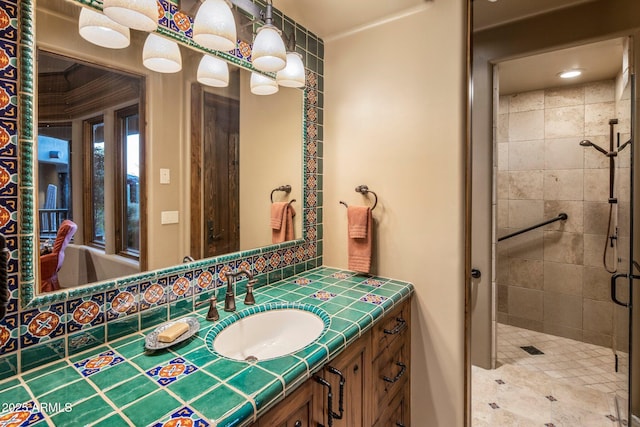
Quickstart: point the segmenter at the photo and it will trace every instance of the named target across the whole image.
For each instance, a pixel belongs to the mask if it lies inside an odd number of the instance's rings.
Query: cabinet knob
[[[300,420],[298,420],[294,423],[294,427],[302,427],[303,424],[302,423]]]
[[[359,366],[357,363],[355,366],[354,364],[353,371],[355,373],[359,370]]]

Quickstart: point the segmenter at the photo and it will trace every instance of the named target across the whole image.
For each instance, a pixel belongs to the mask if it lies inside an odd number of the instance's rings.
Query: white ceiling
[[[521,58],[498,63],[500,94],[510,94],[528,91],[602,80],[615,78],[622,69],[623,47],[623,37],[605,41]],[[577,68],[583,71],[582,75],[574,79],[561,79],[557,74],[563,71]]]
[[[377,0],[373,1],[363,0],[273,0],[274,7],[282,11],[288,16],[325,40],[330,39],[363,27],[369,26],[415,9],[425,7],[429,4],[431,0]],[[450,0],[437,0],[441,1],[452,1]]]
[[[473,0],[473,19],[474,31],[481,30],[541,14],[587,2],[594,0],[499,0],[495,1],[483,0]]]

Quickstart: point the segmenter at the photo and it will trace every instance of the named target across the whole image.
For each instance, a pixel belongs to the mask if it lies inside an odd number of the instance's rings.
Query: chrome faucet
[[[235,272],[228,271],[224,273],[227,280],[227,292],[226,290],[224,309],[226,311],[231,312],[236,310],[235,298],[233,284],[236,277],[243,274],[247,276],[248,280],[247,286],[247,290],[244,303],[247,305],[255,304],[255,300],[252,291],[254,285],[256,281],[248,270],[244,269],[240,269]]]

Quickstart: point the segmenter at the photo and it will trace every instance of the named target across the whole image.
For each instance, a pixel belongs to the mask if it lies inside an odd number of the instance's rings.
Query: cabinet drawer
[[[407,339],[395,339],[391,345],[384,349],[374,363],[373,369],[374,377],[374,406],[378,417],[387,406],[391,398],[399,392],[408,381],[410,373],[410,347]]]
[[[410,325],[410,300],[407,300],[399,306],[395,308],[378,323],[373,327],[372,346],[372,357],[375,359],[381,352],[385,348],[398,338],[406,335]]]
[[[378,420],[374,425],[374,427],[410,427],[410,383],[405,381],[404,385],[400,391],[395,395]]]

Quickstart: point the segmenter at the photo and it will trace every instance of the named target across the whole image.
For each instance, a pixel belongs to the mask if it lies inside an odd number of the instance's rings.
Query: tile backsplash
[[[19,28],[32,27],[33,0],[23,1],[0,1],[0,73],[0,232],[6,236],[11,255],[9,262],[9,289],[11,296],[6,317],[0,321],[0,379],[30,370],[43,364],[67,357],[109,341],[193,311],[195,302],[205,301],[214,290],[226,286],[224,272],[229,269],[248,268],[258,279],[258,287],[289,277],[322,264],[322,223],[323,68],[324,46],[322,40],[278,11],[274,11],[277,22],[296,32],[296,50],[303,55],[307,75],[304,100],[303,155],[303,172],[305,203],[303,211],[303,239],[253,250],[244,251],[129,277],[93,286],[90,294],[68,292],[64,298],[52,296],[38,307],[20,308],[20,282],[32,275],[33,267],[21,260],[19,254],[32,236],[20,232],[20,221],[33,221],[21,218],[20,195],[34,191],[31,177],[19,175],[19,162],[33,162],[32,158],[24,159],[33,143],[33,135],[19,133],[19,117],[28,117],[33,112],[19,110],[24,105],[30,110],[31,104],[22,102],[21,98],[34,89],[28,82],[24,93],[18,90],[19,75],[27,68],[32,70],[33,41],[30,34],[19,35]],[[164,13],[159,22],[159,32],[191,45],[191,22],[177,26],[174,18],[184,18],[173,1],[159,0]],[[241,42],[230,60],[240,66],[249,64],[251,46]],[[246,280],[237,281],[237,293],[243,293]],[[93,6],[93,1],[77,0],[81,4]],[[33,201],[32,197],[23,197],[22,203]]]

